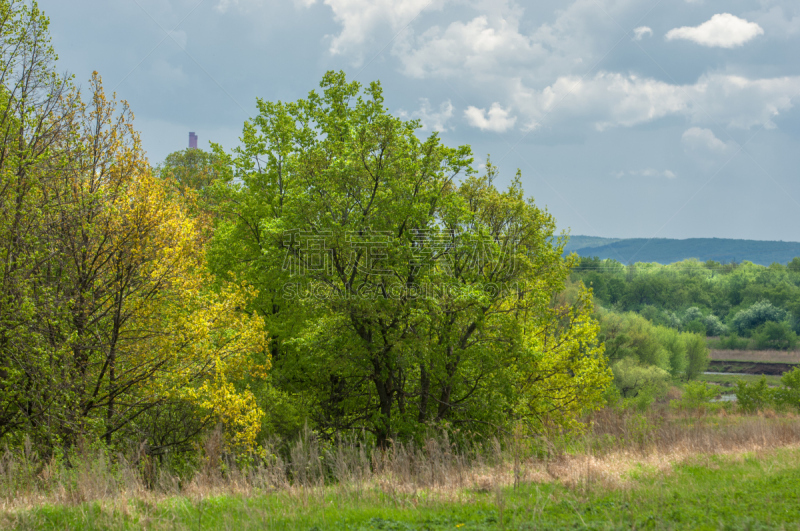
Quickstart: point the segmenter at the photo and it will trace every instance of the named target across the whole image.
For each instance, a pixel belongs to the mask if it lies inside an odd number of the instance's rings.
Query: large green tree
[[[610,375],[595,340],[596,328],[588,315],[591,303],[585,294],[569,304],[556,301],[572,264],[562,258],[563,240],[554,237],[554,218],[525,198],[518,178],[505,193],[494,187],[495,170],[491,165],[481,178],[474,171],[469,147],[445,147],[435,133],[424,140],[417,137],[418,122],[400,120],[387,112],[378,82],[364,88],[331,71],[321,81],[322,92],[292,103],[258,101],[260,114],[245,124],[241,147],[228,154],[217,148],[216,155],[227,163],[230,172],[215,186],[219,217],[211,255],[212,266],[219,276],[244,278],[261,291],[254,307],[264,316],[273,335],[274,385],[303,404],[318,428],[328,432],[366,428],[374,433],[380,445],[395,437],[409,437],[428,424],[446,422],[497,427],[514,418],[564,420],[597,403]]]

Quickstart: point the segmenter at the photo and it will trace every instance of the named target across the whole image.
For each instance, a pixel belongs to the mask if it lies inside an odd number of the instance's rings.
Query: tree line
[[[561,256],[565,239],[555,234],[554,218],[524,195],[519,174],[504,191],[496,187],[497,168],[476,171],[469,146],[445,147],[436,134],[420,139],[418,122],[399,119],[387,111],[379,82],[365,87],[331,71],[307,98],[288,103],[257,100],[257,114],[244,124],[240,148],[176,152],[154,169],[147,160],[127,104],[107,95],[97,72],[84,90],[56,69],[56,54],[49,42],[48,20],[34,2],[0,0],[0,134],[4,135],[0,163],[0,440],[16,445],[30,439],[45,453],[65,452],[84,441],[115,447],[140,444],[151,455],[192,449],[212,429],[222,429],[231,448],[253,451],[265,436],[290,436],[307,425],[327,438],[355,432],[368,434],[381,446],[422,436],[430,428],[449,427],[486,435],[521,425],[534,432],[547,426],[576,427],[586,411],[600,407],[611,379],[588,289],[565,292],[574,259]]]
[[[638,263],[627,266],[613,260],[601,260],[597,258],[582,258],[571,274],[573,281],[580,281],[592,287],[596,302],[605,308],[620,312],[634,312],[646,318],[654,324],[682,331],[723,338],[716,345],[723,348],[762,348],[785,349],[795,347],[800,329],[800,257],[796,257],[786,265],[775,263],[769,266],[757,265],[749,262],[722,264],[713,261],[703,262],[688,260],[668,265]]]

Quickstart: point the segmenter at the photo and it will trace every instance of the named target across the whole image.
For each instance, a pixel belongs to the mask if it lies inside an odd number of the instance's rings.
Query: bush
[[[709,315],[704,317],[703,322],[705,326],[706,330],[706,334],[710,336],[720,336],[726,334],[728,331],[728,327],[724,325],[718,317],[714,315]]]
[[[776,390],[774,396],[776,404],[782,407],[790,408],[800,410],[800,366],[793,370],[785,373],[781,378],[782,387]]]
[[[686,376],[687,380],[692,380],[705,371],[709,363],[709,358],[708,349],[705,340],[702,336],[695,334],[682,334],[686,350],[687,363],[686,370]]]
[[[718,386],[711,386],[706,382],[695,381],[687,383],[684,389],[684,393],[680,400],[674,401],[675,407],[685,410],[694,410],[706,405],[714,398],[719,395],[719,390]]]
[[[719,318],[712,314],[706,315],[697,307],[690,307],[684,313],[682,321],[682,327],[683,331],[694,333],[701,333],[710,336],[720,336],[727,333],[727,327],[721,322]]]
[[[749,384],[741,379],[737,383],[737,387],[735,392],[739,408],[743,411],[748,412],[755,412],[763,409],[773,404],[775,392],[767,386],[766,376],[762,378],[753,384]]]
[[[769,301],[762,301],[754,304],[749,308],[740,311],[735,314],[732,320],[732,325],[740,335],[749,335],[753,330],[767,322],[779,322],[784,321],[787,317],[787,311],[772,305]]]
[[[707,330],[705,325],[700,319],[696,319],[685,324],[683,328],[685,332],[700,334],[705,335],[707,334]]]
[[[787,323],[781,322],[767,322],[758,328],[753,335],[754,345],[759,349],[767,349],[790,350],[797,346],[798,341],[797,334],[791,329]]]
[[[615,382],[623,397],[628,398],[636,397],[641,393],[649,399],[654,400],[665,395],[669,386],[670,376],[668,372],[656,366],[644,366],[635,359],[631,358],[626,358],[615,363],[612,367]]]
[[[716,347],[720,349],[737,350],[742,350],[747,349],[749,344],[749,340],[744,338],[739,338],[735,332],[729,335],[722,337],[718,343],[717,343]]]

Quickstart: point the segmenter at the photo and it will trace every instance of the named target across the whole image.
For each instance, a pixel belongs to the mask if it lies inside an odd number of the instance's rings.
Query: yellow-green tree
[[[46,449],[72,446],[79,438],[102,439],[111,444],[118,439],[146,442],[151,452],[190,446],[207,427],[222,423],[232,442],[252,447],[261,424],[262,413],[246,383],[264,378],[270,366],[263,319],[242,311],[255,293],[239,282],[211,282],[205,269],[203,239],[198,237],[198,224],[164,181],[153,176],[142,150],[128,107],[106,96],[96,73],[85,96],[55,73],[55,54],[48,43],[47,20],[33,3],[0,1],[0,29],[3,85],[0,91],[0,131],[4,136],[0,172],[0,436],[14,441],[30,435]]]

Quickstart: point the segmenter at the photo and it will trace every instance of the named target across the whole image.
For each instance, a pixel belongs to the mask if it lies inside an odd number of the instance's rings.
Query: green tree
[[[747,308],[736,313],[731,322],[732,326],[741,334],[745,334],[749,335],[753,330],[767,322],[780,322],[787,318],[787,311],[773,305],[767,301],[760,301]]]
[[[421,141],[416,135],[418,121],[405,122],[387,113],[380,84],[348,83],[342,73],[327,73],[321,82],[322,92],[293,103],[258,102],[260,114],[245,124],[242,147],[227,155],[218,148],[215,153],[229,165],[226,181],[215,187],[219,202],[231,213],[219,222],[210,261],[220,277],[234,275],[246,279],[261,291],[254,307],[264,316],[273,335],[274,386],[300,398],[318,429],[332,432],[365,427],[374,433],[379,443],[420,432],[427,423],[456,422],[478,426],[502,423],[514,416],[575,417],[583,407],[595,405],[608,377],[601,352],[593,339],[589,300],[584,296],[570,305],[555,304],[554,295],[563,290],[571,262],[560,257],[564,241],[553,242],[554,220],[523,196],[518,178],[505,193],[493,187],[495,169],[489,164],[486,176],[476,177],[469,147],[444,147],[435,134]],[[560,377],[563,400],[548,391],[540,396],[553,407],[546,411],[526,401],[518,389],[541,390]]]

